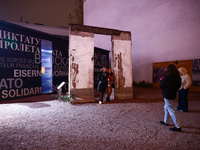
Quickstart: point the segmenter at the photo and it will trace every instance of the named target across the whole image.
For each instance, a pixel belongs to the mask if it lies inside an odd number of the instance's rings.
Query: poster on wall
[[[153,83],[159,83],[160,82],[160,78],[164,77],[164,75],[167,69],[166,67],[163,67],[159,68],[153,68]]]
[[[24,31],[19,28],[14,28],[13,26],[6,24],[0,24],[0,100],[11,99],[16,97],[20,97],[33,95],[41,93],[41,68],[41,64],[40,60],[41,52],[41,39],[33,35],[31,36]]]
[[[194,59],[192,62],[192,75],[193,73],[192,77],[193,81],[193,86],[195,86],[200,87],[200,59]]]
[[[48,93],[55,92],[58,85],[62,82],[68,82],[68,40],[50,35],[45,33],[23,27],[11,23],[5,22],[0,20],[0,101],[22,97],[37,95],[39,95],[43,92],[44,93]],[[44,65],[41,69],[41,57],[42,53],[41,48],[43,42],[44,46],[43,51]],[[63,91],[67,90],[67,83],[64,87]],[[44,89],[47,84],[50,89]],[[51,44],[44,44],[47,40]],[[51,51],[46,51],[50,47]],[[42,70],[44,74],[42,79]]]

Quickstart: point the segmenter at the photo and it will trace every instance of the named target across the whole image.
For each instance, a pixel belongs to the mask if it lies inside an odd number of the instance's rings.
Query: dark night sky
[[[0,0],[0,19],[3,20],[8,21],[21,22],[21,16],[23,17],[22,22],[26,22],[27,21],[30,23],[39,23],[50,26],[64,26],[64,27],[68,26],[69,22],[72,23],[79,23],[81,19],[80,20],[80,15],[82,19],[82,10],[79,10],[80,6],[78,2],[81,2],[81,0],[61,0],[57,1],[53,0],[28,0],[30,1],[24,0]]]

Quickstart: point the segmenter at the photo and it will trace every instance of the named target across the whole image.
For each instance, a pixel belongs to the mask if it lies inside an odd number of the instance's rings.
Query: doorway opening
[[[112,69],[112,48],[111,39],[111,35],[94,34],[94,95],[96,100],[100,99],[99,98],[99,92],[97,92],[97,88],[99,81],[97,78],[98,75],[103,67],[110,68]],[[106,94],[105,92],[104,99],[105,101],[106,99]]]

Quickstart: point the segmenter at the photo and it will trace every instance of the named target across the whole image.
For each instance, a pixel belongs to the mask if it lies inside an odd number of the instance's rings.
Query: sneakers
[[[187,112],[177,107],[175,107],[175,109],[180,111],[181,113],[182,111]]]
[[[169,128],[169,130],[174,131],[181,132],[183,130],[181,128],[173,127],[174,128]]]
[[[160,124],[167,126],[170,124],[163,122],[165,121],[160,121]]]
[[[105,102],[103,101],[99,101],[99,104],[105,104]]]

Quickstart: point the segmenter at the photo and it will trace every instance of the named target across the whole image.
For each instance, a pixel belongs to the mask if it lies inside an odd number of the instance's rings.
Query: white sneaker
[[[99,104],[102,104],[101,100],[100,102],[99,100]]]

